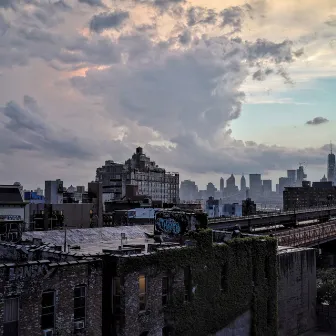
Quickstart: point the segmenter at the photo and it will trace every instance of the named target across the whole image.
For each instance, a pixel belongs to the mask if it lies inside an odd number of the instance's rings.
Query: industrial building
[[[283,203],[284,211],[296,210],[308,208],[313,207],[327,207],[336,204],[336,187],[333,186],[331,181],[329,182],[313,182],[312,187],[309,181],[304,181],[302,187],[286,187],[283,193]]]

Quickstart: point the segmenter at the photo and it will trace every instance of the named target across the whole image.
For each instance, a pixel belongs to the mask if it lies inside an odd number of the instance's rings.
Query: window
[[[85,324],[86,308],[86,286],[83,285],[75,287],[74,292],[74,321],[83,321]]]
[[[53,291],[47,291],[42,293],[42,308],[41,325],[43,330],[46,329],[53,329],[55,324],[55,292]]]
[[[171,285],[171,281],[170,277],[166,276],[165,275],[162,279],[162,305],[165,306],[169,303],[170,295]]]
[[[4,300],[4,316],[3,335],[6,336],[18,336],[18,328],[19,306],[19,298],[8,298]]]
[[[191,277],[191,271],[190,267],[186,267],[184,270],[184,277],[185,295],[185,301],[190,301],[191,299],[191,293],[192,287],[191,289],[192,284]]]
[[[228,267],[227,265],[223,265],[221,269],[221,290],[223,291],[227,291],[228,289]]]
[[[139,307],[140,311],[144,311],[146,308],[146,290],[147,285],[146,276],[144,275],[140,275],[139,278],[139,300],[140,304]]]
[[[141,333],[140,336],[148,336],[149,332],[147,331],[145,331]]]
[[[112,281],[113,283],[112,296],[112,313],[118,315],[120,314],[121,310],[121,284],[120,277],[114,277]]]

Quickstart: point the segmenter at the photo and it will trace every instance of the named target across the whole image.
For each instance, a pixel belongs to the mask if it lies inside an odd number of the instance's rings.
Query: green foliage
[[[172,275],[181,274],[181,270],[187,266],[191,268],[193,293],[191,301],[184,303],[184,287],[179,285],[180,290],[175,290],[169,305],[165,309],[165,317],[174,328],[176,335],[195,336],[209,335],[224,328],[242,314],[250,310],[252,314],[252,327],[251,334],[255,336],[277,336],[277,282],[276,241],[272,238],[246,238],[234,239],[226,243],[218,244],[212,244],[212,230],[202,230],[198,232],[189,233],[189,237],[196,240],[196,246],[173,249],[169,249],[151,254],[132,258],[123,258],[118,267],[121,274],[151,270],[157,274],[170,271]],[[223,289],[222,274],[226,282]]]
[[[318,303],[322,303],[335,304],[336,300],[336,270],[335,268],[331,268],[329,269],[322,269],[318,270],[317,275],[317,299]]]

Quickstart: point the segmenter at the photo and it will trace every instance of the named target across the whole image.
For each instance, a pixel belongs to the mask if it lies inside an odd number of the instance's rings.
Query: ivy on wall
[[[161,272],[179,270],[190,266],[192,282],[192,296],[189,302],[184,301],[185,296],[184,288],[174,292],[169,304],[165,309],[165,317],[175,331],[175,335],[208,335],[216,332],[224,328],[249,309],[252,314],[252,326],[251,335],[258,336],[277,336],[277,279],[276,240],[272,238],[239,238],[220,244],[212,244],[212,230],[202,230],[198,232],[193,232],[188,235],[196,241],[196,246],[160,251],[147,255],[130,258],[124,258],[119,262],[118,269],[119,274],[124,274],[142,271],[146,269],[154,269],[157,274]],[[223,275],[226,284],[223,289]]]

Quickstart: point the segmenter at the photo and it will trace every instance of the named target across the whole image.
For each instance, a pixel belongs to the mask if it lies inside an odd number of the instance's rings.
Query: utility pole
[[[64,228],[64,252],[68,251],[67,250],[67,226],[65,223]]]

